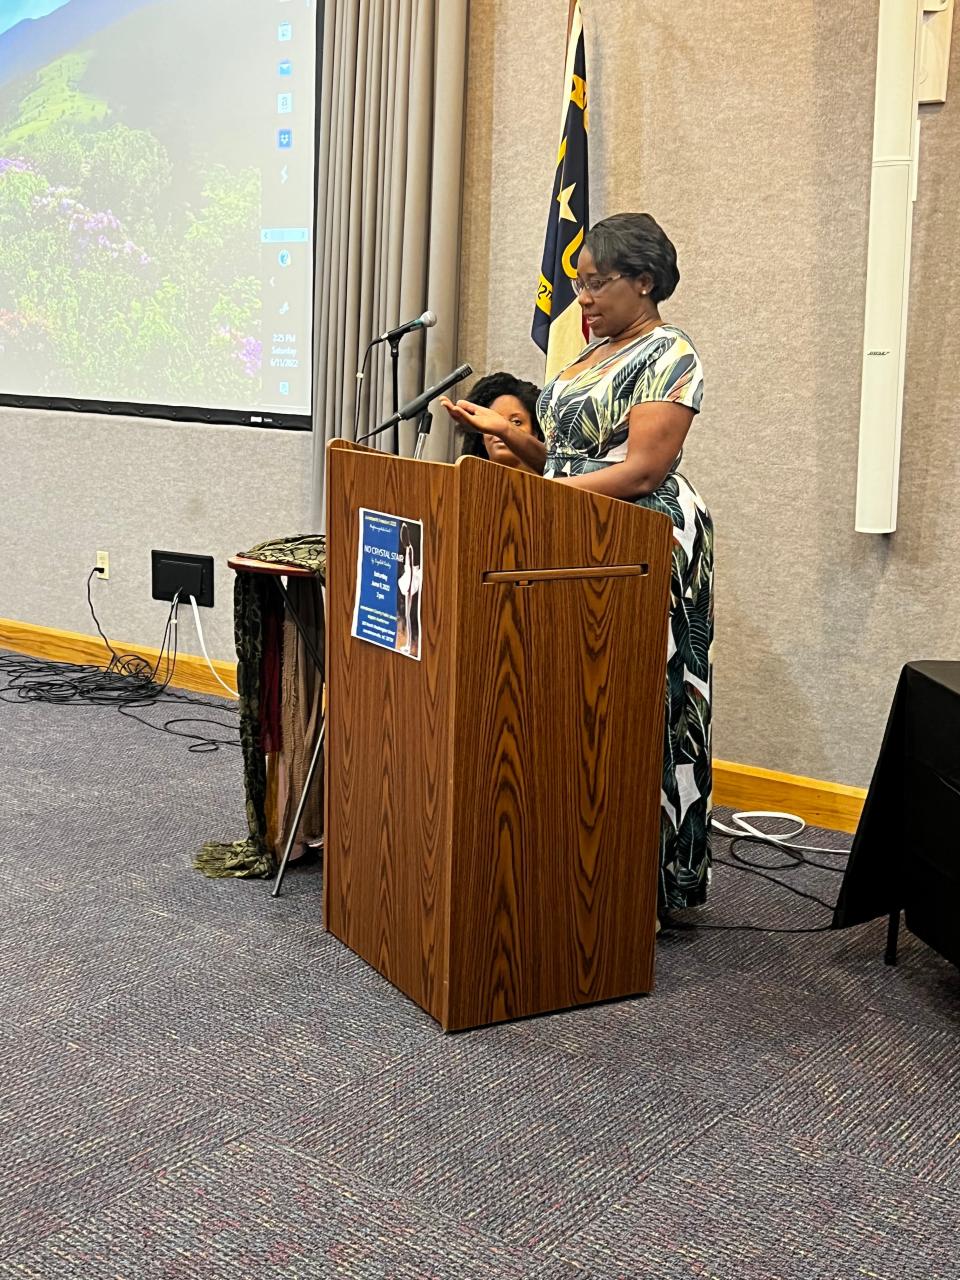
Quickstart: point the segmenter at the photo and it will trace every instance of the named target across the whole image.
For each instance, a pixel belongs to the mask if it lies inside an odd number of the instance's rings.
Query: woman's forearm
[[[546,459],[546,448],[544,443],[528,432],[509,424],[503,430],[496,433],[513,454],[538,474],[542,475]]]
[[[651,476],[647,470],[633,465],[628,460],[620,463],[613,463],[593,471],[574,476],[557,476],[557,480],[568,485],[627,501],[631,501],[650,494],[662,483],[664,476]]]

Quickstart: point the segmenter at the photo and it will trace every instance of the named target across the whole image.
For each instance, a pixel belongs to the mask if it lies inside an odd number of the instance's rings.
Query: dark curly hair
[[[622,213],[604,219],[594,225],[585,235],[583,247],[589,250],[600,272],[612,270],[628,277],[651,276],[653,281],[650,297],[655,303],[669,298],[676,288],[680,278],[675,247],[652,216],[645,213]]]
[[[507,372],[495,372],[478,380],[467,397],[471,402],[484,407],[490,407],[500,396],[511,396],[517,399],[527,411],[531,419],[533,435],[540,440],[544,438],[537,419],[536,404],[541,390],[534,383],[522,380]],[[461,453],[474,455],[486,459],[487,455],[482,435],[464,429],[461,433],[463,440]]]

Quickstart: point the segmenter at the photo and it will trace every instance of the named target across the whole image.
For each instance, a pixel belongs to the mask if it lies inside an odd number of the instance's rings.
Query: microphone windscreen
[[[435,326],[437,322],[437,315],[431,310],[425,310],[419,318],[422,327],[427,328]]]

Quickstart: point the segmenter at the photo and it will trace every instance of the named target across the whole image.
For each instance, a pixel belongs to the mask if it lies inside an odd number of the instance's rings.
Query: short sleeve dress
[[[698,905],[705,902],[710,874],[710,823],[712,804],[711,736],[714,536],[711,516],[699,493],[679,470],[682,453],[659,488],[635,503],[667,514],[674,524],[662,790],[659,905],[662,911]],[[629,412],[635,405],[649,401],[670,401],[700,412],[704,372],[690,337],[673,325],[662,325],[571,377],[564,371],[543,389],[536,408],[548,450],[544,476],[579,475],[621,462],[626,458]],[[587,347],[576,363],[606,344],[603,339]]]

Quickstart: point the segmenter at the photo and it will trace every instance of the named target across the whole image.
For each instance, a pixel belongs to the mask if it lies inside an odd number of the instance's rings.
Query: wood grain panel
[[[451,1030],[651,989],[653,974],[663,702],[671,528],[667,517],[470,458],[452,467],[399,459],[337,441],[328,448],[327,727],[325,926]],[[420,663],[351,637],[361,506],[424,521]]]
[[[461,603],[457,649],[451,911],[450,1028],[464,1027],[651,989],[653,972],[663,701],[671,528],[666,517],[471,459],[459,462],[461,519],[457,576]],[[597,575],[572,574],[523,586],[488,580],[494,572],[596,567]],[[647,576],[604,574],[605,565],[649,564]]]
[[[714,791],[713,798],[716,804],[744,810],[772,810],[794,814],[813,825],[851,833],[856,831],[867,791],[862,788],[723,761],[715,760],[713,768]]]
[[[308,579],[315,576],[314,570],[299,564],[291,563],[287,564],[262,560],[244,555],[236,555],[228,559],[227,564],[231,570],[252,573],[263,576]]]
[[[450,837],[450,732],[452,720],[452,653],[455,631],[452,609],[456,524],[447,528],[442,497],[451,469],[392,457],[336,442],[328,451],[327,728],[326,832],[324,910],[325,926],[441,1022],[445,1022],[447,933],[448,854]],[[360,506],[424,521],[420,662],[351,637]]]

